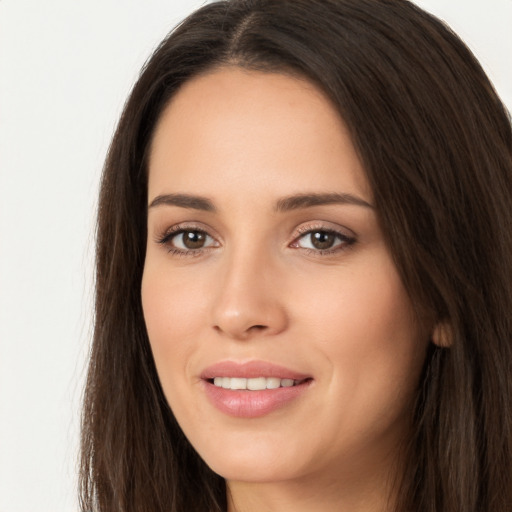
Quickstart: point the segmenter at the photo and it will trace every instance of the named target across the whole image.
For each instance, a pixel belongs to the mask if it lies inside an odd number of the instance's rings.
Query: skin
[[[286,75],[247,71],[228,66],[188,81],[171,100],[157,126],[150,153],[148,205],[164,194],[188,194],[208,198],[217,211],[161,203],[148,207],[148,241],[142,288],[144,314],[154,358],[165,395],[184,433],[209,466],[227,480],[231,511],[384,511],[393,499],[392,484],[400,469],[399,444],[407,437],[411,408],[429,337],[416,320],[409,300],[383,238],[365,174],[344,124],[325,96],[307,81]],[[248,419],[229,416],[215,408],[205,395],[200,374],[207,366],[223,360],[272,362],[311,376],[311,384],[299,398],[262,417]],[[333,203],[276,211],[276,202],[292,194],[350,194],[368,204]],[[203,248],[185,251],[180,229],[205,232]],[[335,231],[332,248],[326,252],[314,247],[311,232]]]

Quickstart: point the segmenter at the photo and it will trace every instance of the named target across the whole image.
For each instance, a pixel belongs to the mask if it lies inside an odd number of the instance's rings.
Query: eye
[[[347,236],[341,233],[332,230],[322,229],[314,229],[306,232],[299,237],[293,242],[292,247],[297,247],[317,251],[320,253],[329,252],[333,252],[344,247],[352,244],[355,242],[355,238]]]
[[[169,246],[169,250],[180,252],[196,251],[218,245],[215,239],[202,230],[196,229],[179,229],[166,235],[163,239],[159,240],[161,244]]]

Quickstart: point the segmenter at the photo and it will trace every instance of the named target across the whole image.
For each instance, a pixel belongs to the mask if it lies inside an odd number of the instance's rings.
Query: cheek
[[[308,319],[309,324],[320,334],[331,338],[333,334],[344,342],[336,344],[341,347],[348,345],[365,347],[375,341],[377,347],[382,347],[396,339],[410,339],[416,331],[413,312],[409,298],[394,267],[390,262],[372,261],[373,259],[346,271],[335,268],[330,274],[318,277],[313,274],[302,280],[300,288],[295,285],[289,300],[296,302],[299,309],[298,316]]]
[[[201,320],[206,316],[205,291],[200,281],[192,278],[188,279],[179,279],[180,273],[172,273],[168,270],[150,266],[144,269],[141,292],[144,317],[152,351],[159,376],[165,389],[167,382],[180,371],[185,369],[188,357],[200,340]]]
[[[297,316],[301,316],[305,323],[302,327],[308,334],[303,337],[316,346],[331,369],[329,376],[333,393],[329,398],[333,403],[339,403],[340,397],[351,403],[355,410],[366,411],[372,406],[386,414],[385,408],[403,407],[414,394],[424,360],[428,337],[420,331],[408,296],[394,266],[389,258],[381,257],[377,260],[367,260],[338,276],[334,275],[320,281],[313,278],[303,281],[304,289],[296,290],[295,297],[303,297]]]

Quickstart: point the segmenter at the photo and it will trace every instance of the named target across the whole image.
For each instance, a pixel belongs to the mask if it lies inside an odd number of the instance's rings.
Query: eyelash
[[[299,247],[308,254],[316,256],[320,255],[321,256],[331,255],[346,250],[356,242],[356,238],[330,228],[321,225],[315,226],[302,226],[297,230],[299,235],[295,237],[293,242],[289,245],[293,247],[302,238],[315,233],[321,233],[329,235],[332,235],[338,239],[341,243],[329,249],[318,249]]]
[[[173,255],[182,257],[189,256],[199,256],[203,254],[207,251],[216,247],[206,247],[195,249],[188,249],[186,250],[175,247],[171,245],[174,238],[181,234],[192,232],[205,235],[213,239],[208,233],[208,232],[195,226],[181,225],[177,225],[168,229],[156,242],[166,247],[169,253]]]
[[[291,247],[301,249],[310,255],[319,256],[331,255],[346,250],[357,242],[356,238],[347,235],[340,232],[324,226],[304,226],[297,230],[298,234],[289,245]],[[176,237],[182,234],[192,232],[200,234],[215,240],[206,230],[193,226],[176,225],[168,229],[162,236],[157,239],[157,243],[165,246],[171,255],[183,257],[190,256],[195,257],[200,256],[214,248],[219,247],[214,245],[207,247],[186,250],[175,247],[171,244]],[[329,235],[333,235],[340,243],[329,249],[317,249],[297,246],[299,240],[309,235],[320,232]]]

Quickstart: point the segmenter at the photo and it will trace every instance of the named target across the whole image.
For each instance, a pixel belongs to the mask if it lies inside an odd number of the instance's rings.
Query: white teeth
[[[233,389],[238,390],[242,390],[247,389],[247,379],[245,378],[231,378],[231,384],[230,388]]]
[[[299,382],[292,379],[282,379],[274,377],[267,378],[263,377],[251,378],[240,378],[220,377],[216,377],[212,380],[215,386],[233,390],[255,390],[276,389],[280,387],[292,387]]]
[[[266,388],[269,389],[276,389],[280,387],[281,385],[281,379],[279,378],[267,378],[266,381]]]
[[[246,389],[251,390],[262,390],[266,389],[266,380],[263,376],[258,378],[251,378],[247,379],[247,385]]]

